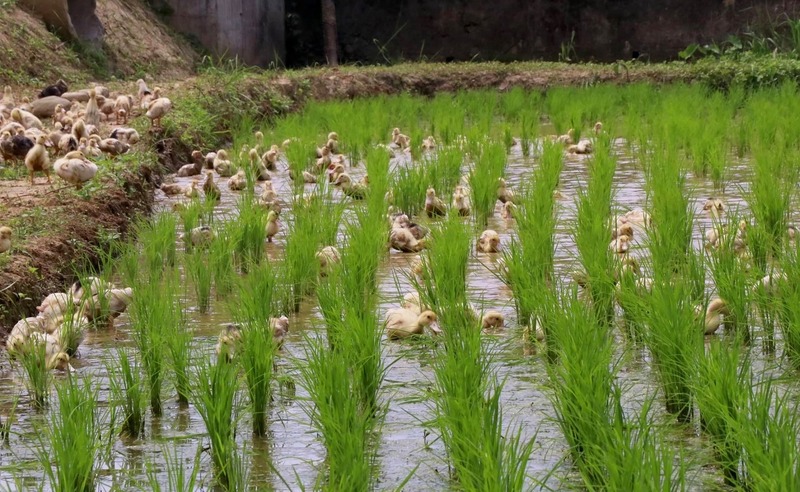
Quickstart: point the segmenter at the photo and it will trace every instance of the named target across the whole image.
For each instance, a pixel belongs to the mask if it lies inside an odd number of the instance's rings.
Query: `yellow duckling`
[[[183,165],[176,173],[178,177],[183,177],[196,176],[200,174],[202,170],[203,166],[203,158],[202,153],[198,150],[194,150],[191,154],[192,159],[192,163]]]
[[[601,134],[603,130],[603,126],[602,122],[599,121],[595,123],[593,127],[593,131],[595,135],[599,135]]]
[[[269,150],[262,155],[262,161],[268,170],[272,171],[276,171],[276,165],[278,158],[280,154],[280,148],[276,145],[273,144]]]
[[[97,165],[85,158],[84,154],[79,151],[73,151],[66,154],[63,158],[56,160],[53,166],[56,175],[65,181],[76,186],[77,189],[81,189],[83,184],[93,179],[98,170]]]
[[[0,254],[7,252],[11,249],[12,243],[11,239],[13,234],[13,230],[7,226],[2,226],[0,229]]]
[[[422,149],[425,151],[430,151],[435,150],[436,146],[436,142],[433,136],[429,136],[425,138],[424,137],[422,144]]]
[[[411,139],[406,135],[402,134],[398,128],[394,128],[392,132],[392,144],[404,150],[409,148],[411,144]]]
[[[456,191],[453,195],[453,200],[452,207],[461,217],[469,216],[471,212],[469,204],[466,197],[463,193]]]
[[[222,177],[231,177],[234,173],[234,167],[225,149],[221,149],[217,152],[213,162],[213,169]]]
[[[506,181],[504,178],[500,177],[498,180],[497,199],[503,204],[514,201],[514,194],[512,190],[508,189]]]
[[[185,188],[181,185],[177,183],[162,183],[159,188],[165,195],[172,196],[182,195],[189,188]]]
[[[244,190],[247,186],[247,182],[244,170],[240,169],[237,173],[228,180],[228,188],[233,191],[240,191]]]
[[[50,162],[49,155],[44,145],[46,138],[44,135],[39,135],[36,139],[35,144],[28,152],[25,158],[25,164],[29,172],[31,186],[34,185],[34,172],[42,172],[46,175],[47,183],[51,183],[50,174]]]
[[[621,254],[625,254],[629,251],[631,238],[626,235],[620,235],[610,242],[609,248],[616,253]]]
[[[496,253],[500,251],[500,237],[496,231],[488,229],[484,231],[479,238],[476,247],[478,252],[489,253]]]
[[[203,185],[203,189],[206,199],[210,200],[221,201],[221,192],[214,179],[213,171],[208,170],[206,173],[206,178]]]
[[[26,129],[35,128],[41,130],[45,129],[44,128],[40,120],[36,116],[29,112],[19,108],[14,108],[11,112],[11,116],[12,120],[21,125]]]
[[[321,277],[326,277],[333,266],[340,263],[340,251],[334,246],[325,246],[315,255],[318,260],[320,269],[319,271]]]
[[[575,143],[574,138],[574,129],[570,128],[566,134],[555,137],[555,141],[563,144],[566,146],[571,145]]]
[[[198,182],[197,180],[193,180],[187,189],[185,189],[183,193],[186,198],[191,199],[199,199],[199,191],[197,188]]]
[[[38,332],[32,332],[25,349],[28,350],[40,350],[44,353],[44,358],[41,362],[47,370],[54,370],[69,371],[69,355],[62,347],[61,343],[56,336]]]
[[[501,215],[504,219],[509,220],[514,219],[517,209],[516,205],[512,201],[507,201],[503,206],[501,210]]]
[[[274,210],[270,210],[267,217],[266,232],[267,241],[272,242],[274,236],[278,233],[279,229],[278,215]]]
[[[567,148],[567,152],[571,154],[583,155],[587,155],[593,153],[593,145],[590,140],[582,139],[577,144],[569,145]]]
[[[481,319],[481,325],[483,329],[499,329],[504,327],[505,319],[504,315],[500,312],[495,310],[487,310],[483,315]]]
[[[634,236],[634,230],[632,225],[628,222],[622,224],[618,227],[612,232],[612,239],[615,239],[621,236],[628,236],[632,240]]]
[[[627,212],[624,214],[617,217],[616,222],[617,227],[625,223],[630,223],[635,226],[643,227],[652,225],[652,221],[648,213],[641,208],[637,208]]]
[[[288,317],[282,316],[278,318],[270,318],[270,326],[273,331],[273,340],[279,349],[282,345],[287,334],[288,334],[290,325]]]
[[[188,235],[184,234],[181,236],[184,241],[189,240],[189,244],[193,246],[206,246],[211,243],[215,236],[214,232],[209,226],[200,226],[192,229]]]
[[[9,355],[13,358],[29,339],[32,333],[44,331],[43,323],[44,319],[40,317],[29,317],[18,321],[13,327],[6,340],[6,347]]]
[[[86,106],[85,111],[84,118],[85,122],[91,125],[98,126],[100,123],[100,109],[98,103],[96,90],[92,87],[89,91],[89,99]]]
[[[419,335],[423,333],[425,327],[429,327],[436,335],[442,331],[436,326],[437,316],[433,311],[425,311],[419,314],[409,309],[392,309],[388,311],[384,326],[390,339],[399,339],[406,338],[413,335]]]
[[[717,218],[724,212],[725,206],[722,200],[712,197],[708,198],[703,207],[703,210],[709,213],[713,218]]]
[[[272,179],[268,172],[267,167],[263,163],[259,157],[257,149],[253,148],[249,150],[249,158],[251,167],[255,172],[255,177],[257,181],[267,181]]]
[[[328,170],[327,170],[330,183],[334,183],[339,177],[339,176],[345,172],[345,167],[341,164],[333,164],[328,166]]]
[[[426,246],[425,239],[416,239],[410,230],[405,228],[392,228],[390,235],[390,247],[402,252],[411,253],[417,253],[423,250]]]
[[[723,322],[722,316],[730,314],[726,302],[720,298],[716,298],[710,301],[705,311],[704,322],[704,334],[709,335],[714,334],[719,328]],[[701,306],[696,306],[695,312],[699,317],[703,312]]]
[[[445,215],[446,211],[444,203],[436,195],[435,188],[428,188],[426,192],[426,198],[425,202],[424,209],[428,217],[440,217]]]
[[[264,188],[260,196],[259,201],[260,205],[268,206],[272,205],[277,199],[277,195],[273,188],[272,181],[267,181],[263,183]]]
[[[366,197],[367,187],[365,182],[353,183],[351,177],[346,173],[341,173],[337,178],[333,185],[339,186],[344,194],[356,200],[360,200]]]
[[[239,326],[232,323],[230,323],[225,325],[225,326],[219,335],[215,350],[218,360],[229,362],[233,361],[239,344],[241,343],[241,332]]]
[[[430,308],[422,303],[418,292],[415,291],[406,293],[401,304],[402,308],[413,311],[418,315],[425,311],[430,311]]]

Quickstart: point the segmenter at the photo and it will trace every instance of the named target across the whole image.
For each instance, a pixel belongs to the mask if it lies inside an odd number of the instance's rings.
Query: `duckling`
[[[412,235],[414,239],[420,240],[426,236],[429,230],[418,224],[412,223],[406,214],[399,214],[393,218],[392,228],[399,228],[406,229]]]
[[[324,169],[331,164],[331,157],[330,150],[326,147],[322,147],[319,151],[319,157],[316,161],[314,167],[314,171],[318,173]]]
[[[55,369],[63,371],[69,370],[69,355],[62,347],[61,343],[56,336],[38,332],[32,332],[26,345],[31,350],[42,350],[44,356],[43,365],[47,370],[51,370]]]
[[[32,333],[43,332],[43,318],[37,317],[29,317],[18,321],[13,327],[6,340],[6,349],[12,359],[29,339]]]
[[[276,165],[278,158],[280,154],[280,149],[277,145],[273,144],[269,150],[262,155],[262,161],[268,170],[272,171],[276,171]]]
[[[171,110],[172,106],[171,100],[165,97],[158,97],[149,104],[146,115],[151,121],[151,128],[161,128],[161,119]]]
[[[69,152],[74,151],[78,149],[78,142],[72,134],[63,134],[60,138],[57,144],[58,152],[61,154],[65,154]]]
[[[583,155],[587,155],[593,153],[593,145],[590,140],[582,139],[576,144],[567,146],[567,152],[571,154]]]
[[[36,143],[27,154],[25,158],[25,164],[29,172],[31,186],[34,186],[34,173],[40,171],[44,173],[47,179],[47,184],[51,183],[50,174],[50,162],[49,155],[44,145],[46,138],[43,134],[36,138]]]
[[[259,157],[258,152],[256,148],[251,148],[248,153],[251,167],[255,172],[255,177],[257,181],[266,181],[271,180],[271,176],[269,174],[266,166]]]
[[[445,215],[446,209],[444,204],[436,195],[434,188],[428,188],[426,192],[426,198],[425,202],[424,209],[428,217],[440,217]]]
[[[221,148],[217,153],[213,161],[213,169],[218,173],[220,177],[231,177],[234,173],[234,167],[229,159],[227,151]]]
[[[705,311],[704,322],[704,334],[709,335],[714,334],[722,324],[722,316],[730,314],[726,302],[720,298],[716,298],[710,301]],[[703,313],[701,306],[696,306],[695,311],[696,315],[699,316]]]
[[[189,240],[189,244],[193,246],[206,246],[214,239],[215,235],[213,230],[207,226],[200,226],[192,229],[188,235],[184,234],[181,237],[184,241]]]
[[[24,159],[29,151],[33,148],[35,144],[33,140],[23,135],[18,134],[13,136],[8,132],[4,132],[0,140],[0,153],[5,160],[10,161],[15,161],[19,159]]]
[[[130,149],[130,145],[114,138],[99,139],[99,138],[94,139],[101,151],[111,156],[115,156],[127,153]]]
[[[267,216],[266,233],[267,241],[272,242],[274,236],[278,233],[279,229],[278,215],[274,210],[270,210]]]
[[[187,190],[183,186],[177,183],[162,183],[159,188],[165,195],[170,196],[174,196],[181,195]]]
[[[288,334],[290,325],[288,317],[282,316],[278,318],[270,318],[270,326],[273,331],[273,339],[278,349],[282,346],[286,335]]]
[[[203,189],[206,199],[218,201],[222,200],[221,199],[221,192],[214,180],[213,171],[209,170],[206,173],[206,178],[203,185]]]
[[[564,144],[566,147],[575,143],[574,138],[574,129],[570,128],[566,134],[555,137],[555,141]]]
[[[788,225],[787,228],[787,234],[788,240],[793,243],[795,239],[798,231],[796,226],[792,225]]]
[[[709,213],[713,218],[717,218],[724,212],[725,206],[723,201],[713,197],[709,197],[706,201],[703,207],[703,210]]]
[[[114,129],[110,136],[111,137],[130,145],[134,145],[139,142],[140,138],[138,131],[132,128],[122,127]]]
[[[95,139],[91,139],[83,138],[79,143],[79,151],[83,153],[87,157],[98,158],[102,156],[102,152],[97,145]]]
[[[390,339],[399,339],[406,338],[413,335],[419,335],[423,333],[425,327],[430,327],[433,332],[437,334],[441,332],[435,324],[437,320],[437,315],[431,311],[425,311],[419,314],[410,309],[392,309],[388,311],[384,326]]]
[[[0,229],[0,254],[7,252],[11,249],[12,243],[11,239],[13,234],[13,230],[7,226],[2,226]]]
[[[418,315],[425,311],[429,311],[430,309],[422,304],[419,293],[415,291],[416,292],[409,292],[404,295],[403,301],[401,305],[403,309],[407,309],[412,311]]]
[[[426,247],[425,239],[416,239],[409,229],[403,228],[392,228],[390,235],[390,246],[394,249],[403,252],[417,253]]]
[[[513,191],[507,188],[507,184],[504,178],[500,177],[498,180],[497,199],[500,200],[503,204],[514,201],[514,196]]]
[[[72,134],[78,142],[89,137],[89,132],[83,119],[79,119],[75,121],[72,127]]]
[[[504,315],[500,312],[495,310],[487,310],[483,315],[481,319],[481,325],[483,329],[498,329],[504,327],[505,319]]]
[[[454,192],[453,199],[452,208],[457,211],[458,215],[464,217],[469,216],[471,212],[470,207],[464,194],[459,192]]]
[[[317,177],[313,174],[307,171],[303,171],[302,174],[302,179],[305,184],[312,184],[317,183]],[[295,178],[292,172],[290,170],[290,178],[294,180]]]
[[[629,251],[631,238],[626,235],[621,235],[616,238],[609,243],[609,248],[613,251],[619,254],[625,254]]]
[[[345,167],[341,164],[333,164],[328,166],[328,171],[327,169],[328,174],[329,182],[333,183],[337,180],[339,176],[345,172]]]
[[[203,165],[203,157],[200,151],[194,150],[191,154],[192,159],[193,163],[184,165],[177,171],[177,176],[182,177],[186,177],[199,175],[202,169]]]
[[[338,153],[339,135],[335,132],[330,132],[325,146],[329,149],[330,153]]]
[[[340,263],[340,254],[338,249],[334,246],[325,246],[316,254],[316,258],[318,259],[320,267],[320,277],[326,277],[332,267],[332,266]]]
[[[219,335],[215,350],[218,360],[229,362],[233,361],[239,344],[241,343],[241,334],[240,327],[233,323],[227,323]]]
[[[144,80],[139,79],[136,81],[137,87],[137,96],[140,101],[146,96],[152,94],[152,91],[148,87]]]
[[[44,128],[40,120],[36,116],[29,112],[19,108],[16,108],[11,111],[11,118],[16,122],[22,125],[25,129],[34,128],[41,130]]]
[[[0,104],[8,108],[12,108],[16,105],[11,86],[6,85],[4,88],[3,96],[0,100]]]
[[[277,200],[277,195],[273,188],[271,180],[264,183],[264,188],[260,196],[259,200],[260,204],[268,206]]]
[[[399,128],[394,128],[392,132],[392,144],[393,144],[403,150],[407,149],[411,146],[411,141],[410,137],[401,133]]]
[[[497,232],[488,228],[480,236],[476,245],[477,252],[490,253],[496,253],[500,251],[500,238]]]
[[[501,215],[504,219],[509,220],[514,219],[517,209],[516,205],[512,201],[507,201],[503,206],[501,210]]]
[[[189,199],[199,199],[199,192],[197,188],[198,180],[194,179],[190,184],[183,192],[184,196]]]
[[[98,104],[96,89],[92,88],[89,91],[89,100],[87,103],[84,116],[84,119],[87,124],[98,126],[100,123],[100,110]]]
[[[93,179],[98,170],[97,165],[85,158],[83,153],[79,151],[72,151],[56,161],[53,166],[54,171],[60,178],[69,183],[75,185],[77,189],[81,189],[83,184]]]
[[[593,131],[595,135],[599,135],[601,134],[603,130],[603,126],[602,122],[599,121],[595,123],[593,127]]]
[[[436,142],[433,136],[429,136],[425,138],[424,137],[422,144],[422,149],[425,151],[431,151],[435,149],[436,147]]]
[[[350,177],[347,173],[341,173],[333,184],[339,186],[344,194],[356,200],[360,200],[365,198],[367,192],[367,188],[364,183],[353,183]]]
[[[640,208],[636,208],[627,212],[624,214],[617,217],[616,222],[617,227],[628,222],[635,226],[643,227],[652,225],[652,221],[650,215]]]
[[[127,124],[128,120],[128,116],[130,113],[132,104],[131,97],[127,95],[119,95],[114,102],[114,107],[113,107],[115,116],[116,124]]]
[[[621,236],[628,236],[632,240],[634,236],[634,230],[632,225],[628,222],[622,224],[618,227],[612,231],[612,239],[615,239]]]
[[[125,312],[133,297],[133,288],[118,289],[116,288],[102,291],[87,299],[82,304],[82,312],[90,322],[96,322],[105,317],[109,326],[113,326],[113,320]]]
[[[228,186],[230,190],[235,191],[240,191],[245,189],[247,185],[247,182],[244,170],[240,169],[237,173],[228,180]]]
[[[85,296],[93,296],[107,289],[107,283],[102,279],[94,276],[90,276],[84,279],[79,279],[70,286],[70,291],[67,295],[69,299],[76,303],[80,302]]]

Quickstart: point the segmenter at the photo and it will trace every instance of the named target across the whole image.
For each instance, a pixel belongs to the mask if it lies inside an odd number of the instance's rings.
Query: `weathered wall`
[[[166,17],[170,26],[180,32],[193,36],[208,50],[216,56],[237,57],[248,64],[265,66],[272,62],[285,59],[284,26],[284,0],[160,0],[170,6]]]
[[[96,5],[96,0],[22,0],[21,4],[31,9],[39,15],[45,23],[57,32],[62,38],[83,41],[98,47],[102,44],[104,32],[103,26],[95,13]]]
[[[691,43],[725,38],[728,33],[735,32],[750,22],[760,22],[767,18],[780,21],[782,12],[797,12],[797,0],[426,0],[374,0],[354,1],[338,0],[336,4],[341,58],[345,61],[384,61],[384,56],[394,60],[492,60],[557,59],[562,42],[568,42],[575,30],[574,46],[580,60],[611,61],[630,58],[632,50],[647,54],[653,60],[676,58],[676,53]],[[287,0],[287,44],[290,48],[289,61],[294,65],[322,61],[319,0]]]

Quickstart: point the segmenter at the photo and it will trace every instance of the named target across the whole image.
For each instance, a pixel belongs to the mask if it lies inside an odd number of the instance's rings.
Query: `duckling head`
[[[392,135],[395,136],[399,135],[400,133],[400,132],[399,128],[394,128],[392,131]]]
[[[255,131],[255,138],[257,142],[257,143],[261,143],[263,140],[264,136],[262,132],[261,131],[257,131],[256,133]]]
[[[436,193],[434,188],[431,187],[426,190],[426,198],[432,199],[436,197]]]
[[[714,315],[718,314],[729,315],[730,313],[728,306],[725,300],[719,298],[715,298],[709,302],[708,306],[706,310],[707,315]]]
[[[2,226],[4,227],[0,227],[0,239],[10,239],[12,236],[13,232],[11,228],[7,226]]]
[[[338,134],[335,132],[330,132],[328,135],[328,139],[338,141]]]
[[[345,183],[351,183],[352,181],[350,177],[347,173],[341,173],[339,175],[334,183],[336,185],[341,185]]]
[[[196,161],[202,160],[203,156],[201,152],[198,150],[193,150],[191,154],[192,159]]]
[[[486,312],[483,316],[482,321],[482,328],[502,328],[504,325],[504,315],[498,311],[491,310]]]
[[[253,162],[257,161],[259,157],[258,154],[257,150],[255,148],[251,148],[249,152],[249,157],[251,161],[252,162]]]
[[[22,118],[22,114],[18,108],[14,108],[11,112],[11,117],[14,121],[19,122],[21,122]]]
[[[276,153],[280,151],[280,147],[278,145],[274,144],[273,144],[270,149],[271,151],[276,152]]]
[[[68,371],[70,367],[69,365],[70,357],[66,352],[62,351],[53,356],[47,363],[48,368],[52,369],[56,369],[62,371]]]
[[[228,152],[224,149],[220,149],[217,153],[217,157],[221,160],[227,160],[229,159],[228,154]]]
[[[44,134],[40,134],[40,135],[36,137],[36,139],[35,143],[38,145],[44,145],[46,140],[46,136]]]
[[[598,121],[599,122],[596,122],[593,128],[595,134],[600,134],[602,131],[603,126],[602,122]]]

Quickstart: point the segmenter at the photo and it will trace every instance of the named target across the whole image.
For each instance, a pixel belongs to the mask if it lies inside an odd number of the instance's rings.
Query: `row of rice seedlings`
[[[480,226],[484,226],[488,223],[488,219],[493,216],[497,198],[498,180],[504,176],[507,157],[505,149],[502,144],[492,141],[469,140],[479,147],[476,152],[471,153],[474,159],[470,176],[470,185],[472,193],[472,204],[476,222]]]
[[[176,264],[177,220],[173,214],[165,213],[160,213],[150,220],[140,222],[136,228],[136,234],[141,245],[141,253],[144,259],[148,274],[156,278],[164,268],[170,268]]]
[[[609,326],[613,321],[614,311],[615,277],[614,279],[615,253],[608,247],[613,191],[613,179],[616,167],[616,160],[610,155],[609,140],[600,137],[596,142],[597,149],[588,163],[589,178],[586,188],[579,191],[577,202],[577,212],[574,236],[576,246],[583,271],[586,277],[586,293],[599,321]]]
[[[187,273],[195,292],[197,299],[199,312],[203,313],[208,312],[210,305],[214,271],[210,264],[210,258],[206,251],[195,249],[183,254],[184,271]]]
[[[190,238],[189,231],[201,226],[211,226],[213,222],[213,212],[217,202],[213,198],[205,197],[204,201],[196,200],[192,200],[178,211],[181,221],[184,234],[184,246],[187,251],[192,249],[192,243]]]
[[[142,373],[141,364],[136,355],[125,349],[118,349],[116,354],[106,366],[109,377],[109,385],[113,399],[113,404],[120,407],[123,415],[122,426],[122,431],[134,439],[140,437],[144,431],[147,403],[147,384]]]
[[[188,405],[190,389],[190,367],[192,363],[192,343],[194,334],[188,325],[181,302],[177,295],[174,281],[168,281],[163,284],[170,288],[165,290],[163,295],[168,299],[173,307],[171,322],[161,327],[163,337],[169,357],[169,365],[174,376],[174,385],[177,395],[177,400],[180,405]]]
[[[424,206],[427,189],[433,187],[439,197],[447,197],[452,193],[461,176],[463,153],[457,146],[440,146],[435,153],[429,153],[422,157],[418,165],[403,167],[399,167],[394,175],[392,188],[393,202],[397,208],[410,216],[418,214]],[[368,173],[370,177],[370,187],[374,186],[372,174]],[[374,157],[378,154],[370,153]]]
[[[260,263],[264,257],[264,252],[266,237],[267,213],[264,207],[260,206],[251,197],[243,196],[237,204],[237,220],[229,222],[231,237],[240,268],[245,272],[248,265]],[[249,190],[254,189],[250,186]]]
[[[791,202],[795,194],[797,179],[797,170],[785,163],[796,157],[796,150],[793,154],[774,148],[774,139],[770,138],[769,142],[758,142],[754,147],[753,175],[750,187],[746,195],[750,209],[756,223],[764,232],[766,247],[763,255],[754,255],[757,264],[766,264],[766,258],[775,258],[779,256],[785,241]]]
[[[98,473],[97,461],[101,453],[103,429],[97,403],[97,388],[86,378],[69,377],[55,387],[58,400],[57,407],[47,425],[38,432],[37,452],[51,490],[62,492],[87,492],[96,490]]]
[[[26,387],[32,403],[35,408],[40,410],[45,408],[48,402],[51,387],[52,379],[51,371],[46,367],[46,347],[44,343],[29,343],[23,349],[18,351],[16,355],[19,359],[22,370],[24,381]]]
[[[330,190],[320,188],[308,197],[296,197],[292,207],[293,213],[288,226],[288,234],[286,242],[284,260],[287,288],[284,289],[283,310],[287,312],[297,312],[304,297],[313,293],[317,282],[319,268],[316,253],[321,246],[334,244],[344,207],[344,203],[337,203],[332,200]]]
[[[502,387],[491,368],[491,358],[482,345],[480,323],[467,300],[466,283],[467,263],[472,242],[468,227],[456,217],[452,216],[432,232],[432,245],[425,257],[424,267],[427,271],[420,289],[421,304],[431,306],[439,313],[444,331],[443,343],[433,363],[436,383],[434,402],[434,421],[444,442],[451,468],[451,477],[466,490],[523,490],[526,466],[532,452],[533,440],[523,440],[520,428],[509,429],[507,437],[503,435],[503,416],[500,401]]]
[[[253,434],[259,437],[265,436],[268,431],[268,408],[272,398],[272,390],[274,359],[277,348],[270,319],[274,315],[277,304],[275,293],[278,277],[272,266],[265,262],[250,266],[248,275],[243,277],[237,282],[236,299],[231,302],[231,311],[240,328],[241,338],[237,346],[236,359],[243,368],[250,406]]]
[[[558,355],[546,366],[552,385],[551,398],[555,412],[555,418],[567,441],[572,462],[579,472],[586,487],[590,490],[681,490],[685,487],[686,469],[677,452],[655,431],[651,416],[651,399],[647,399],[635,420],[627,420],[622,409],[622,391],[616,382],[616,363],[613,359],[613,339],[610,331],[595,315],[589,306],[577,297],[577,290],[557,294],[550,292],[546,317],[550,325],[548,343],[555,342]]]
[[[209,283],[203,285],[203,289],[210,289],[210,283],[213,282],[215,297],[221,299],[229,295],[233,289],[236,277],[236,264],[237,256],[235,252],[237,247],[237,233],[241,232],[236,219],[225,223],[224,227],[216,232],[205,253],[210,273],[210,280],[206,274],[202,273],[200,281]],[[193,271],[188,271],[191,277],[195,275]],[[262,236],[262,244],[264,239]]]
[[[239,387],[237,378],[238,367],[221,359],[213,364],[206,360],[195,366],[191,395],[191,400],[204,422],[209,438],[214,477],[217,484],[227,491],[244,490],[246,486],[243,463],[235,439],[235,431],[238,420],[238,403],[237,398]]]
[[[557,214],[557,205],[555,194],[563,164],[562,148],[555,143],[544,142],[539,165],[532,174],[530,181],[523,186],[519,197],[515,214],[517,233],[511,244],[509,251],[504,257],[506,267],[505,280],[512,288],[518,320],[531,332],[535,328],[537,319],[541,317],[541,306],[544,300],[542,294],[549,287],[553,277],[555,250],[554,234]]]

